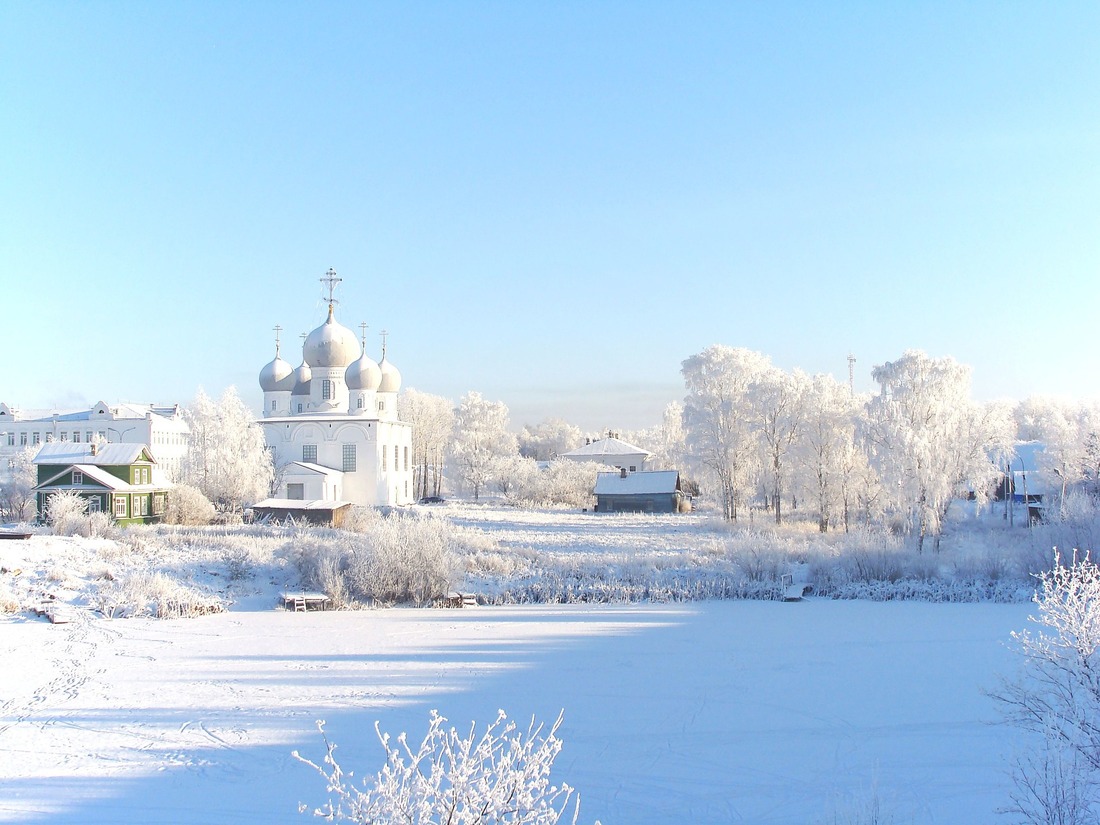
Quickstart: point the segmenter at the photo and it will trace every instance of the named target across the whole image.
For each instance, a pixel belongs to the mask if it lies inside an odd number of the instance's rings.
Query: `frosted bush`
[[[1064,823],[1095,822],[1100,803],[1100,683],[1096,675],[1100,660],[1100,568],[1087,558],[1074,557],[1068,565],[1057,562],[1052,569],[1038,576],[1041,588],[1034,598],[1035,614],[1029,618],[1039,629],[1012,633],[1022,663],[1022,672],[1013,679],[1005,679],[994,695],[1007,722],[1035,734],[1041,744],[1012,765],[1012,776],[1015,786],[1010,811],[1021,815],[1027,823]]]
[[[420,606],[441,598],[454,588],[458,578],[459,561],[452,549],[452,526],[441,518],[392,515],[379,519],[362,533],[353,534],[331,531],[303,536],[297,546],[297,561],[303,580],[307,586],[322,590],[336,601],[347,603],[411,603]]]
[[[100,588],[93,600],[97,608],[108,618],[150,616],[156,618],[186,618],[225,611],[225,606],[219,600],[178,582],[161,572],[138,572],[121,579],[105,582]]]
[[[1049,507],[1044,510],[1045,521],[1034,525],[1031,532],[1034,541],[1043,550],[1047,552],[1053,547],[1072,547],[1083,553],[1100,554],[1100,500],[1086,493],[1072,493],[1067,495],[1061,508]]]
[[[323,722],[317,723],[327,749],[321,765],[302,757],[295,751],[293,756],[316,770],[325,779],[330,799],[313,814],[331,821],[362,823],[446,823],[453,825],[556,825],[572,807],[571,823],[576,823],[579,813],[579,797],[569,806],[575,790],[566,784],[550,784],[551,767],[563,744],[557,736],[561,714],[547,733],[532,720],[525,733],[500,710],[496,720],[479,736],[473,723],[466,735],[444,725],[447,720],[432,710],[427,734],[419,747],[411,747],[404,732],[394,742],[374,724],[387,760],[377,775],[366,777],[360,785],[354,784],[335,757],[336,746],[325,735]]]
[[[46,518],[56,536],[106,537],[114,532],[113,520],[103,512],[88,513],[88,500],[72,489],[50,494],[46,510]]]
[[[373,507],[353,506],[348,512],[341,527],[344,531],[359,533],[366,533],[376,528],[383,517],[378,509]]]
[[[169,492],[164,518],[165,524],[178,525],[204,525],[212,523],[215,519],[216,513],[214,504],[209,501],[197,487],[185,484],[176,484]]]
[[[21,608],[20,601],[11,591],[7,583],[0,586],[0,614],[11,614],[19,612]]]

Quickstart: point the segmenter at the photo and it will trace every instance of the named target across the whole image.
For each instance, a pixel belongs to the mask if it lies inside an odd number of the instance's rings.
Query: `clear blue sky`
[[[470,389],[510,406],[514,427],[559,415],[587,429],[655,425],[666,402],[683,397],[680,362],[715,342],[760,350],[782,367],[847,376],[847,354],[856,355],[856,389],[871,390],[870,368],[914,347],[973,366],[975,397],[1100,396],[1097,331],[1100,308],[1100,3],[454,3],[6,2],[0,5],[0,353],[0,399],[24,408],[63,407],[104,399],[187,403],[200,386],[215,395],[232,383],[259,410],[258,369],[273,356],[273,325],[283,326],[287,361],[300,361],[297,336],[325,318],[319,278],[330,265],[343,277],[337,318],[352,329],[365,320],[376,359],[383,327],[406,386],[456,399]]]

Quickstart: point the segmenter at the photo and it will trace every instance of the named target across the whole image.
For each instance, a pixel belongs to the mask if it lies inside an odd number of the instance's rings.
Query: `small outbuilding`
[[[335,527],[341,527],[354,504],[349,501],[280,499],[269,498],[255,504],[251,507],[254,521],[264,521],[305,523]]]
[[[601,513],[622,512],[675,513],[691,511],[690,499],[682,492],[679,474],[677,470],[629,472],[624,468],[618,472],[598,473],[595,491],[597,501],[596,510]]]
[[[649,451],[623,441],[609,434],[606,438],[590,441],[580,448],[561,454],[561,458],[582,462],[595,462],[631,472],[642,471],[646,463],[653,455]]]

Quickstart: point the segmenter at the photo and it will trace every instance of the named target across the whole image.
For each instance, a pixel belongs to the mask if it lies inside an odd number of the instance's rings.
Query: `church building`
[[[264,417],[260,420],[275,467],[278,500],[346,502],[363,505],[399,505],[412,503],[412,425],[398,420],[397,397],[402,376],[387,358],[384,332],[380,362],[376,362],[366,354],[365,327],[362,340],[336,320],[333,290],[341,280],[331,268],[321,280],[329,289],[328,319],[305,337],[301,364],[296,368],[281,358],[278,337],[274,359],[260,370],[259,382],[264,395]]]

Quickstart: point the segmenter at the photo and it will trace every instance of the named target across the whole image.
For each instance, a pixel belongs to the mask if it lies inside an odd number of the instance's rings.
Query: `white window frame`
[[[124,518],[128,517],[128,509],[127,496],[123,494],[115,494],[113,497],[113,513],[116,518]]]
[[[76,486],[79,485],[83,485],[84,481],[84,475],[82,471],[78,470],[74,470],[72,473],[72,485]]]

